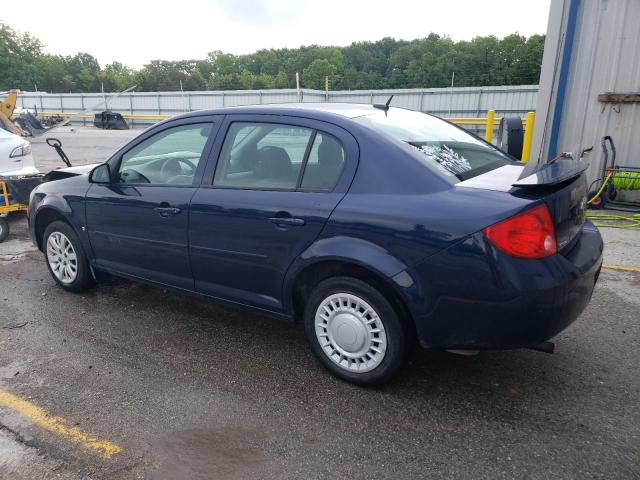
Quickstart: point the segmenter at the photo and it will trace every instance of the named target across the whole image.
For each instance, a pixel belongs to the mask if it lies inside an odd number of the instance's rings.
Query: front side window
[[[144,141],[124,154],[118,172],[118,179],[120,183],[131,184],[151,184],[192,185],[196,169],[200,160],[212,127],[212,123],[197,123],[170,128],[162,131]]]
[[[377,112],[353,119],[372,128],[378,132],[411,146],[419,159],[443,175],[465,180],[502,166],[513,163],[510,157],[455,126],[435,117],[418,112],[399,109],[391,109],[387,112]]]

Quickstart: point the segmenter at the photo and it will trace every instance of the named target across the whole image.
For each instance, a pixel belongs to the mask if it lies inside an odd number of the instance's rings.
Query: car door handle
[[[174,207],[155,207],[154,210],[156,212],[161,216],[166,217],[170,215],[173,215],[178,214],[182,211],[178,208]]]
[[[278,226],[305,226],[305,220],[301,218],[289,217],[271,217],[269,220]]]

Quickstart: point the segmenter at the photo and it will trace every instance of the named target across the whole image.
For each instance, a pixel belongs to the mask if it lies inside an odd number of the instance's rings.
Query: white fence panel
[[[121,113],[137,115],[174,115],[188,111],[258,104],[270,104],[304,102],[384,103],[394,94],[393,106],[427,112],[446,117],[483,117],[490,108],[496,110],[498,115],[508,114],[524,116],[526,112],[535,110],[538,86],[528,86],[465,87],[433,89],[372,90],[358,91],[323,91],[304,89],[299,93],[294,89],[188,92],[135,92],[118,95],[106,95],[108,107]],[[20,94],[20,105],[24,108],[36,107],[40,110],[59,112],[64,111],[75,112],[91,108],[100,103],[93,111],[101,111],[106,108],[102,101],[104,97],[102,93],[70,94],[50,94],[38,92],[25,92]]]

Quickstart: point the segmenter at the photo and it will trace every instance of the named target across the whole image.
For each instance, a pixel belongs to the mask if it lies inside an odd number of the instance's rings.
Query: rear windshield
[[[378,111],[372,114],[354,118],[358,122],[366,125],[383,134],[405,143],[413,147],[417,157],[426,164],[433,167],[443,175],[455,177],[460,180],[466,180],[504,165],[514,163],[507,155],[461,129],[438,118],[418,112],[400,109],[391,109],[386,113],[382,111]]]

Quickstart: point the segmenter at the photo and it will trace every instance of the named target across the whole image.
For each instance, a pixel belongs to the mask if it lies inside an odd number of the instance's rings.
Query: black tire
[[[332,277],[321,282],[315,287],[305,304],[304,318],[305,332],[313,352],[323,365],[336,376],[351,383],[363,386],[371,386],[383,384],[391,380],[403,364],[407,348],[407,333],[401,320],[393,306],[379,291],[363,281],[349,277]],[[384,327],[387,345],[384,356],[378,365],[370,371],[364,372],[353,372],[337,365],[324,350],[316,334],[316,312],[325,299],[337,293],[344,293],[354,295],[365,301],[377,314]]]
[[[10,231],[10,226],[8,222],[4,218],[0,218],[0,243],[4,242],[9,235]]]
[[[80,240],[71,226],[63,221],[54,221],[46,227],[43,237],[43,248],[46,264],[49,271],[56,282],[64,289],[73,292],[83,292],[92,286],[95,282],[91,273],[88,260]],[[75,279],[70,283],[64,283],[53,273],[47,254],[47,243],[50,236],[55,232],[59,232],[65,235],[70,242],[76,254],[77,260],[77,273]]]
[[[498,135],[498,148],[499,148],[513,157],[519,160],[522,158],[522,151],[524,139],[524,130],[522,120],[518,117],[503,117],[500,123]]]

